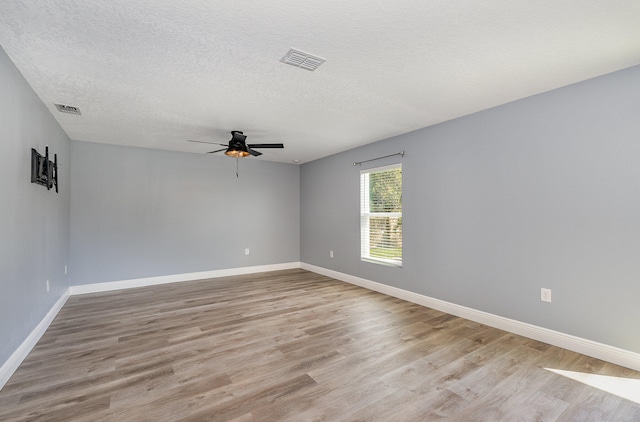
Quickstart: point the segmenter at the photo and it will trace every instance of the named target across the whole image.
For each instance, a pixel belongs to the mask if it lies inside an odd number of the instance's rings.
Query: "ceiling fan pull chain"
[[[236,157],[236,175],[237,179],[239,177],[238,172],[239,161],[239,157]]]

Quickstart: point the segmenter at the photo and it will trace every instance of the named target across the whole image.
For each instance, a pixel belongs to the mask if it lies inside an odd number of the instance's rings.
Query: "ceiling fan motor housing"
[[[231,131],[232,137],[232,141],[238,141],[244,143],[246,139],[247,136],[242,133],[244,132],[240,131]]]
[[[225,151],[225,155],[235,157],[245,157],[250,155],[247,147],[245,142],[246,136],[240,131],[232,131],[232,138],[229,142],[229,148]]]

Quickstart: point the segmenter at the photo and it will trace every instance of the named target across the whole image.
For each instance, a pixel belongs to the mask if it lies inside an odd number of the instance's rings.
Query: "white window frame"
[[[361,240],[361,261],[398,267],[402,267],[402,259],[386,259],[378,257],[370,257],[370,217],[402,217],[402,212],[370,212],[370,193],[369,174],[396,169],[402,169],[402,163],[380,167],[372,168],[360,171],[360,200]]]

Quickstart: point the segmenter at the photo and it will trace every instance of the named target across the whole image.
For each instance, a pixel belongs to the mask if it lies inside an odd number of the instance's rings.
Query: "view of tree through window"
[[[361,259],[376,261],[394,265],[401,265],[402,261],[402,169],[400,165],[370,170],[361,172]]]

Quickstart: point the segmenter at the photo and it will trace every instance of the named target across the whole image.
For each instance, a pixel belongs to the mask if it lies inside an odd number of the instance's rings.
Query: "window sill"
[[[394,267],[398,268],[402,268],[402,261],[392,260],[388,259],[374,258],[361,257],[361,261],[376,264]]]

